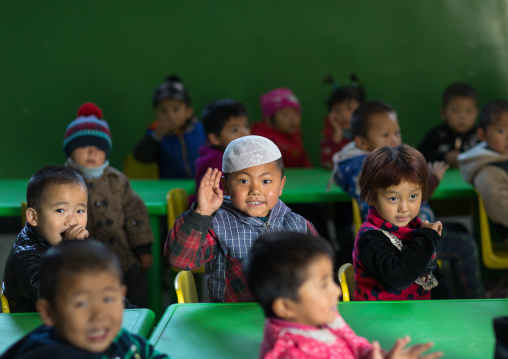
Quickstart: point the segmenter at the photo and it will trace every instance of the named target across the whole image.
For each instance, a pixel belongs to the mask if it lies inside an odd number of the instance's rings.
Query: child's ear
[[[225,195],[230,195],[229,192],[229,188],[227,179],[223,176],[221,178],[221,182],[223,189]]]
[[[29,224],[34,227],[37,226],[37,213],[35,209],[31,207],[28,207],[26,211],[26,219]]]
[[[220,144],[220,138],[217,134],[213,133],[211,133],[207,135],[207,138],[210,144],[212,144],[214,146],[219,146]]]
[[[354,141],[357,147],[363,150],[368,150],[368,140],[362,136],[357,135],[357,136],[354,137]]]
[[[188,118],[192,117],[194,110],[192,106],[187,106],[186,113],[186,118]]]
[[[43,322],[46,326],[50,327],[54,326],[54,315],[53,310],[49,302],[45,299],[39,299],[36,303],[36,309],[39,313]]]
[[[477,128],[476,132],[477,136],[480,140],[481,141],[486,141],[486,134],[484,129],[482,128]]]
[[[288,298],[282,297],[278,297],[273,301],[272,306],[272,310],[277,317],[286,320],[290,320],[294,318],[296,314],[294,307],[295,302]]]
[[[282,176],[280,188],[279,195],[280,197],[282,194],[283,190],[286,180],[286,176],[284,176],[283,178]]]

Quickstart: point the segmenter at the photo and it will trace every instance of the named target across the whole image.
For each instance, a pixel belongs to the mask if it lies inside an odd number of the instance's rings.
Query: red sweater
[[[268,138],[276,144],[281,152],[283,161],[285,167],[314,167],[305,151],[301,137],[301,131],[298,131],[292,134],[283,133],[263,122],[257,122],[251,126],[251,134],[261,136]]]

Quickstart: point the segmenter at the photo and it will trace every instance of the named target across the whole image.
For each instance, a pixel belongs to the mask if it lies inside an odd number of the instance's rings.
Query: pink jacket
[[[268,318],[265,323],[263,343],[261,347],[260,356],[261,359],[273,359],[278,358],[282,359],[299,358],[327,358],[354,359],[370,358],[372,351],[372,346],[365,338],[357,336],[353,331],[338,313],[335,321],[328,325],[318,328],[311,326],[293,323],[283,320],[275,318]]]

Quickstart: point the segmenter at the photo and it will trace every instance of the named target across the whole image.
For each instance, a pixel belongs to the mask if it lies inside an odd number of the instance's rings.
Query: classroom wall
[[[315,165],[319,165],[319,139],[325,113],[324,102],[331,89],[321,81],[331,73],[340,83],[348,84],[350,72],[356,73],[365,86],[368,98],[389,101],[398,111],[404,141],[416,146],[426,130],[439,123],[440,96],[444,87],[454,81],[466,81],[478,88],[480,103],[499,97],[508,97],[507,0],[463,1],[417,1],[395,0],[350,2],[334,0],[306,1],[279,0],[239,1],[72,1],[54,0],[48,1],[0,1],[0,150],[0,178],[27,178],[41,166],[65,162],[62,145],[65,128],[83,102],[94,101],[101,107],[112,131],[113,140],[112,165],[121,168],[122,160],[142,136],[146,126],[152,119],[151,97],[156,86],[169,74],[178,73],[190,89],[198,115],[208,101],[222,97],[231,97],[245,102],[250,110],[252,123],[260,118],[259,95],[275,87],[291,87],[301,101],[305,145]]]

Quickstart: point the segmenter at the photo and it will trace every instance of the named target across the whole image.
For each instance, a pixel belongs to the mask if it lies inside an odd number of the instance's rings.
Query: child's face
[[[333,105],[331,110],[329,113],[329,118],[330,122],[337,124],[344,130],[349,130],[351,127],[351,120],[352,114],[356,108],[360,105],[358,101],[354,99],[348,99],[344,101]]]
[[[508,112],[503,112],[497,115],[497,120],[488,126],[487,126],[486,130],[478,129],[478,137],[483,141],[487,141],[487,147],[493,151],[503,154],[508,154]]]
[[[209,134],[209,139],[211,144],[223,150],[228,146],[230,142],[240,137],[247,136],[251,134],[248,119],[246,116],[241,116],[237,117],[232,117],[227,121],[225,125],[221,130],[219,136],[213,133]]]
[[[87,221],[87,204],[88,196],[86,188],[77,184],[62,184],[58,185],[51,185],[43,195],[44,200],[39,210],[31,209],[34,214],[27,215],[27,219],[31,225],[35,226],[38,233],[40,235],[52,245],[56,245],[64,239],[67,231],[77,225],[82,227],[86,227]]]
[[[281,109],[274,114],[272,123],[273,127],[280,131],[284,133],[291,134],[299,130],[300,126],[301,119],[300,112],[296,109],[292,107],[286,107]]]
[[[396,186],[392,186],[387,188],[377,188],[377,200],[373,203],[368,204],[375,207],[380,217],[393,225],[400,227],[405,227],[411,220],[417,216],[420,210],[422,195],[422,191],[420,185],[404,181]]]
[[[89,168],[94,168],[100,166],[104,164],[106,159],[106,153],[102,150],[94,146],[88,146],[84,147],[78,147],[72,151],[71,156],[72,161],[79,165]]]
[[[182,128],[185,123],[193,114],[193,108],[187,105],[185,102],[169,98],[159,100],[154,109],[156,120],[160,121],[159,122],[159,126],[163,127],[166,131],[178,131]]]
[[[444,120],[452,130],[458,133],[465,133],[473,128],[478,114],[478,110],[474,99],[467,97],[456,97],[451,99],[445,108],[442,109],[441,114]]]
[[[337,314],[337,306],[341,292],[340,288],[333,279],[333,265],[331,260],[325,256],[321,256],[310,264],[308,271],[308,278],[300,287],[298,291],[299,301],[293,303],[295,316],[289,320],[296,323],[312,326],[319,326],[333,322]]]
[[[59,292],[55,299],[54,306],[42,299],[42,304],[37,304],[45,325],[56,327],[59,333],[67,342],[73,346],[86,351],[96,353],[104,352],[110,345],[121,329],[123,310],[123,297],[125,293],[125,288],[117,274],[109,270],[87,271],[80,274],[64,276],[58,287]]]
[[[226,195],[230,195],[233,206],[239,210],[252,217],[267,217],[270,211],[276,204],[282,192],[285,183],[286,177],[281,178],[281,172],[275,161],[269,163],[248,168],[229,174],[226,181],[223,177],[222,183]]]
[[[386,146],[395,147],[401,144],[401,137],[399,124],[395,113],[385,112],[371,115],[368,119],[369,129],[367,132],[367,139],[360,136],[354,137],[358,147],[370,152],[380,147]]]

